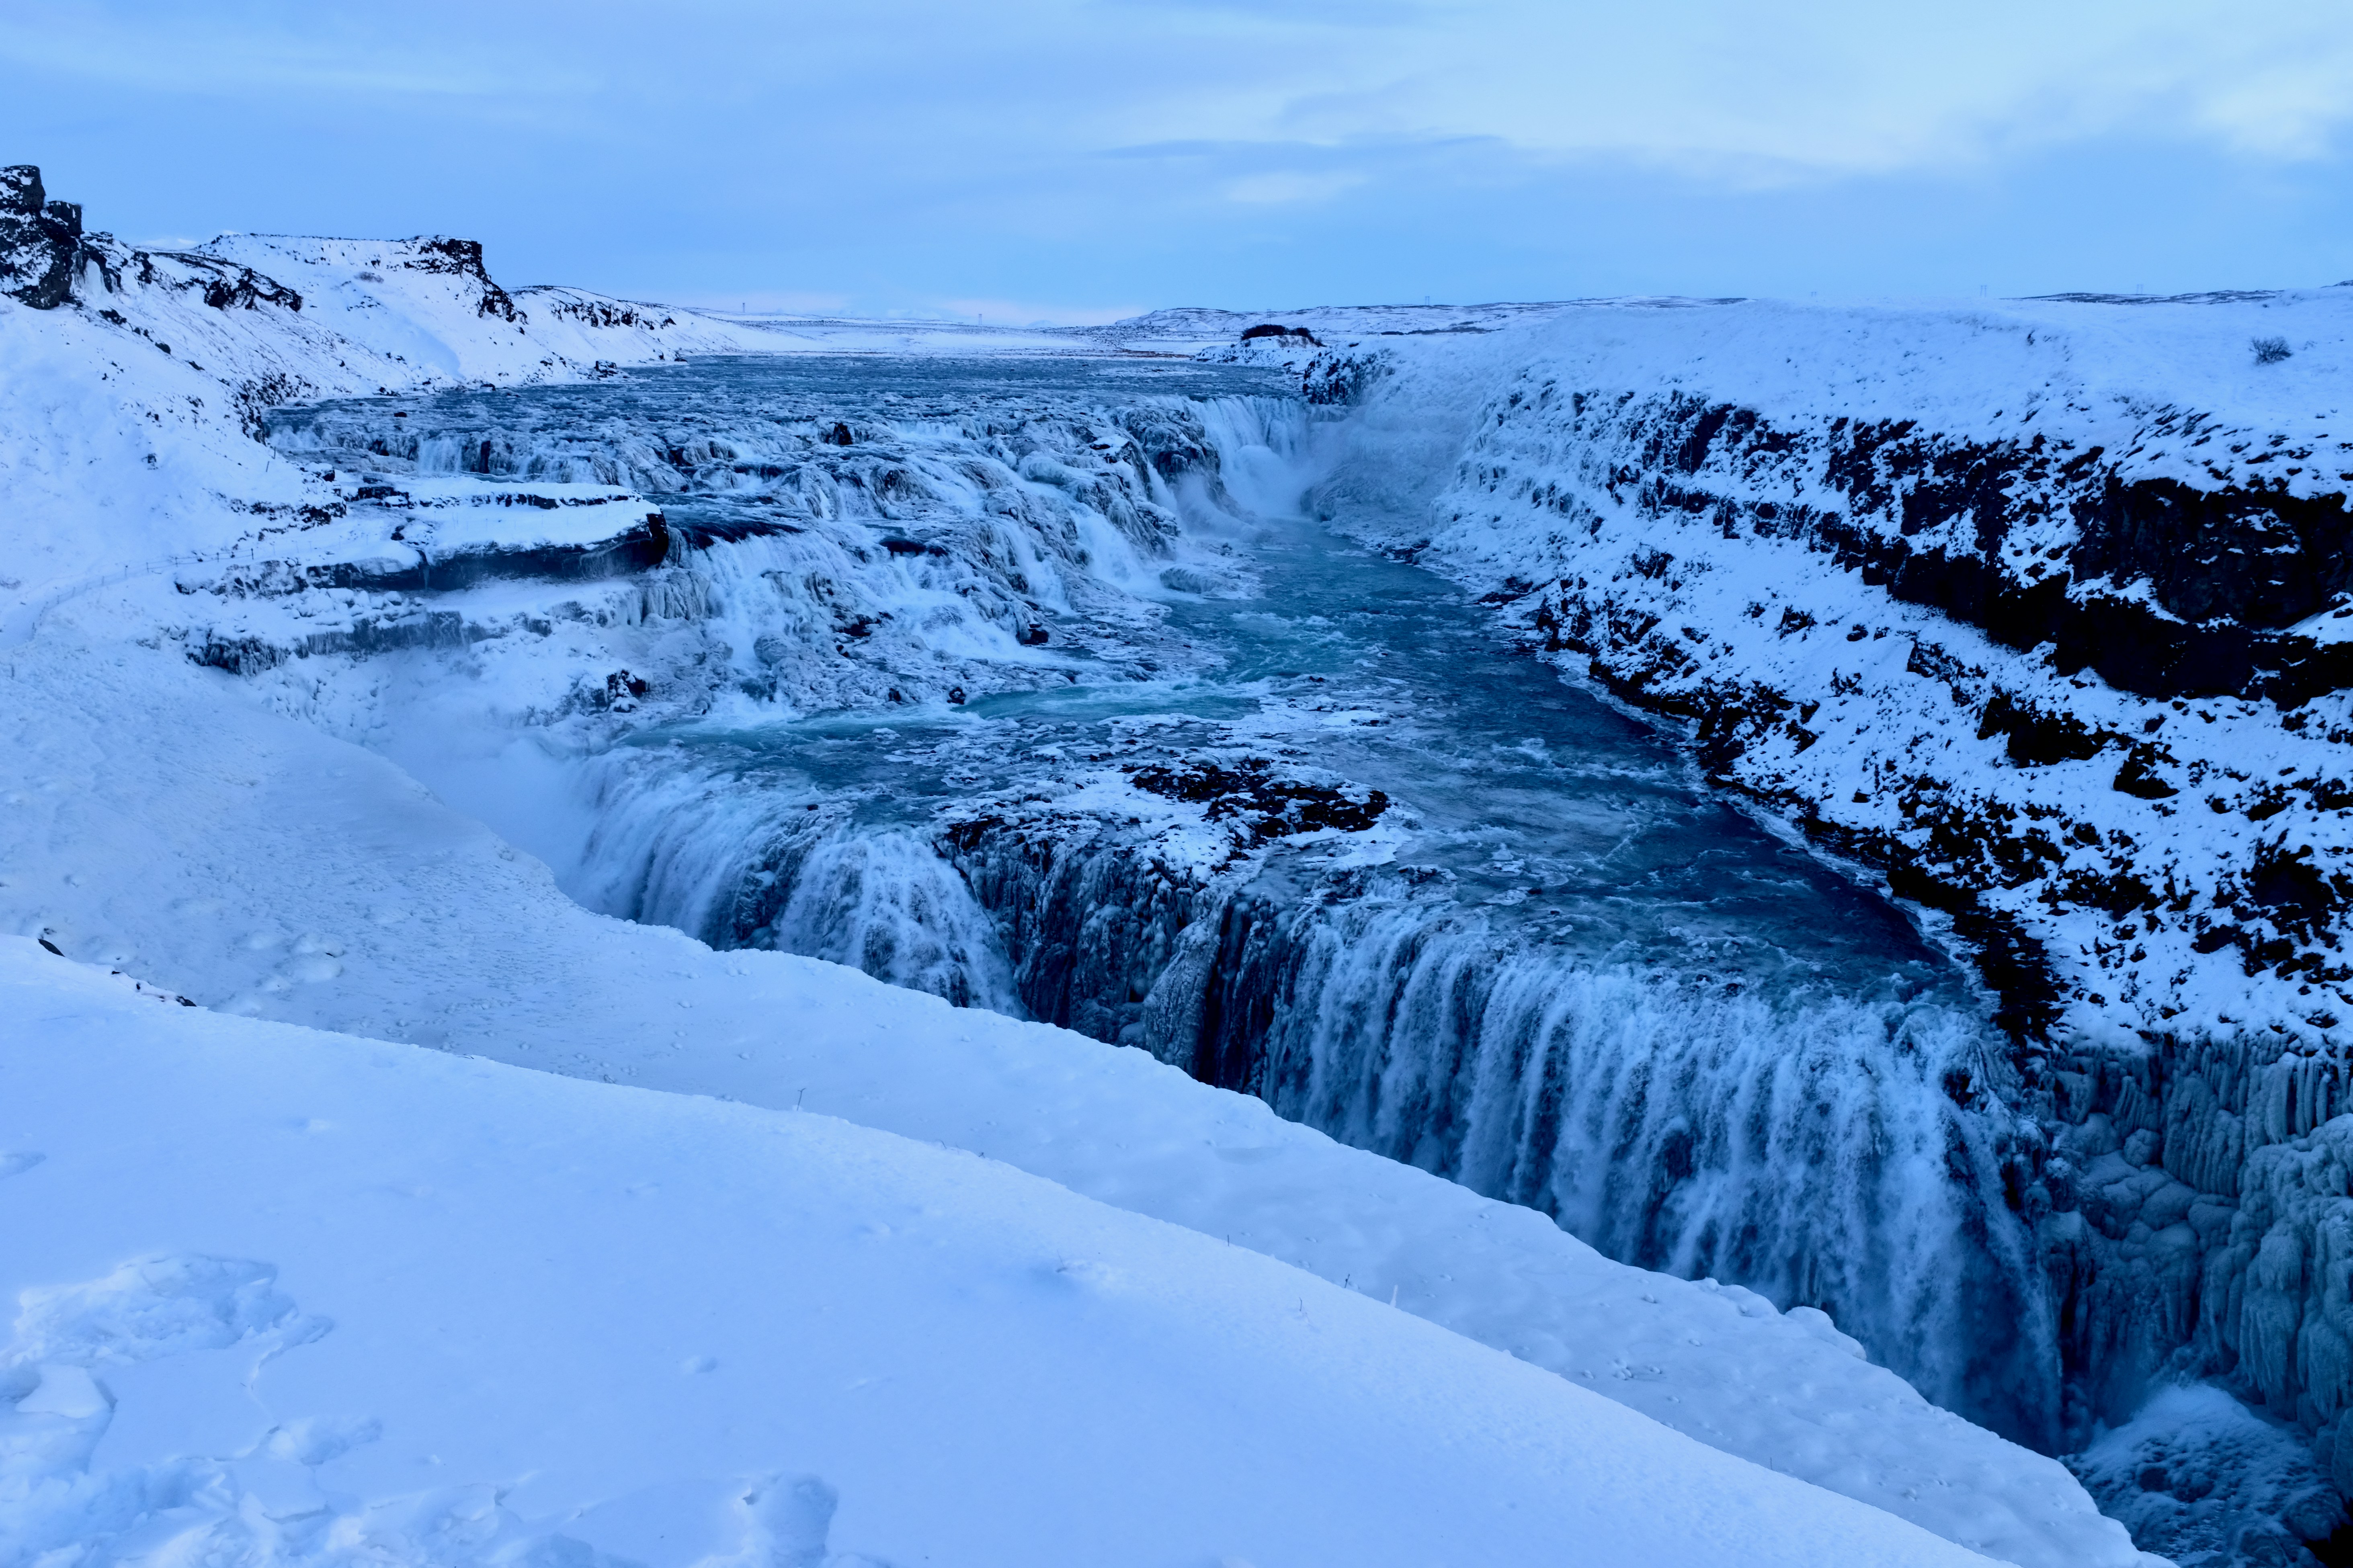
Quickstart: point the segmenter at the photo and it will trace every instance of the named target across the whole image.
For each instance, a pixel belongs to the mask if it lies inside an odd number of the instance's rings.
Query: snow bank
[[[1099,1563],[1111,1561],[1400,1563],[1536,1561],[1573,1538],[1582,1562],[1966,1563],[1984,1560],[1879,1511],[1725,1457],[1537,1369],[1222,1241],[1108,1208],[1002,1164],[829,1119],[592,1085],[406,1047],[183,1009],[12,938],[0,941],[0,1009],[24,1022],[0,1047],[4,1290],[17,1305],[0,1369],[0,1559],[497,1563]]]

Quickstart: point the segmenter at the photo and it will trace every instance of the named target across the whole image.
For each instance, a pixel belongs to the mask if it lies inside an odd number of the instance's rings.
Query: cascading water
[[[563,877],[584,903],[730,945],[767,945],[856,964],[887,980],[1139,1047],[1341,1138],[1543,1210],[1610,1255],[1820,1306],[1934,1398],[2034,1444],[2057,1436],[2057,1355],[2037,1260],[2006,1191],[2005,1046],[1969,981],[1890,904],[1708,795],[1656,733],[1493,643],[1482,611],[1441,581],[1297,514],[1319,444],[1310,412],[1240,373],[1070,363],[1014,368],[881,360],[701,365],[594,387],[438,399],[395,437],[365,405],[306,411],[278,436],[290,449],[414,469],[589,479],[651,490],[691,550],[647,584],[644,637],[667,689],[701,695],[648,707],[644,729],[575,764],[592,827]]]
[[[1979,1058],[1983,1042],[1974,1017],[1940,1003],[1889,1005],[1814,994],[1770,1002],[1678,977],[1568,963],[1541,948],[1499,947],[1481,923],[1413,909],[1357,906],[1278,923],[1258,1008],[1223,997],[1222,1016],[1246,1018],[1245,1037],[1202,1042],[1282,1114],[1493,1194],[1540,1208],[1608,1254],[1648,1268],[1738,1280],[1782,1300],[1818,1304],[1867,1333],[1874,1350],[1949,1399],[2030,1433],[2046,1387],[2030,1248],[1981,1207],[2002,1179],[1983,1125],[1935,1089],[1938,1077]],[[2007,1343],[1970,1331],[1995,1321],[2027,1330]],[[1219,970],[1212,990],[1230,991],[1241,973]]]
[[[636,767],[600,770],[595,823],[573,891],[584,903],[626,918],[672,925],[719,947],[756,946],[849,964],[892,984],[929,992],[955,1003],[1024,1016],[992,923],[959,877],[923,837],[900,829],[865,830],[836,805],[808,809],[761,787],[714,788],[708,775]]]

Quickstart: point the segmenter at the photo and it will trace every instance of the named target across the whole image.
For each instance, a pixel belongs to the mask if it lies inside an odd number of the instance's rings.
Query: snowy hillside
[[[16,298],[0,318],[0,355],[12,372],[0,385],[0,417],[15,433],[0,477],[23,516],[40,516],[0,573],[0,628],[22,637],[43,605],[112,574],[153,568],[265,533],[310,527],[337,500],[248,440],[266,409],[291,401],[483,381],[500,383],[595,374],[597,363],[657,361],[683,352],[739,349],[760,335],[700,317],[560,289],[518,303],[487,277],[473,242],[430,238],[389,242],[302,241],[236,235],[184,253],[131,249],[101,233],[81,233],[79,207],[52,201],[47,228],[0,229],[0,283],[29,275],[73,289],[64,309],[35,310]],[[39,207],[38,174],[20,172],[0,198]],[[256,269],[278,266],[293,282]]]
[[[1754,1461],[2016,1563],[2134,1563],[2138,1555],[2061,1467],[1933,1407],[1814,1310],[1611,1264],[1543,1216],[1333,1142],[1131,1050],[943,1003],[802,957],[733,952],[586,912],[532,859],[344,736],[436,768],[436,786],[554,844],[578,829],[535,802],[653,722],[786,707],[955,708],[970,696],[1047,691],[1089,670],[1182,670],[1198,654],[1149,613],[1161,602],[1247,588],[1247,534],[1215,523],[1233,497],[1313,455],[1295,411],[1124,392],[1093,404],[1027,397],[1018,420],[920,406],[872,422],[719,410],[642,451],[617,438],[510,442],[497,389],[764,349],[1049,354],[1088,344],[1146,366],[1233,325],[1190,316],[1092,336],[923,331],[886,324],[733,322],[556,290],[501,290],[464,243],[227,238],[188,253],[143,256],[48,219],[11,255],[65,256],[70,299],[0,303],[0,492],[16,520],[5,575],[0,924],[218,1012],[460,1051],[563,1074],[845,1118],[793,1166],[819,1192],[864,1160],[916,1201],[985,1170],[1113,1228],[1168,1221],[1245,1259],[1234,1302],[1293,1268],[1379,1329],[1504,1368],[1503,1428],[1591,1392],[1645,1418],[1619,1449],[1662,1456],[1642,1473],[1716,1497],[1698,1511],[1628,1489],[1609,1503],[1706,1530],[1739,1498],[1746,1555],[1806,1496],[1806,1531],[1857,1515],[1820,1492],[1778,1490]],[[475,1092],[512,1106],[514,1149],[575,1118],[659,1142],[716,1110],[343,1044],[419,1096],[371,1135],[485,1120],[431,1099]],[[842,1461],[709,1451],[710,1479],[819,1476],[846,1521],[822,1550],[919,1560],[931,1504],[868,1504],[878,1430],[849,1425]],[[1554,310],[1305,314],[1311,332],[1390,331],[1457,395]],[[196,1251],[269,1262],[300,1308],[353,1324],[360,1308],[295,1286],[304,1257],[329,1279],[360,1267],[274,1232],[212,1240],[191,1230],[91,1242],[26,1285],[100,1281],[138,1255]],[[1367,398],[1325,431],[1416,426],[1393,457],[1466,437],[1483,389],[1436,416]],[[555,1516],[672,1474],[522,1509],[470,1514],[502,1544],[552,1536]],[[329,1051],[269,1027],[154,1009],[226,1052]],[[413,1179],[374,1167],[284,1164],[259,1188],[188,1191],[322,1191]],[[472,1487],[558,1462],[486,1419]],[[556,1204],[562,1195],[520,1163],[482,1167],[482,1203]],[[89,1420],[98,1408],[64,1373],[54,1398],[24,1382],[20,1417]],[[353,1415],[400,1398],[389,1352],[353,1402],[275,1414]],[[1207,1329],[1180,1352],[1240,1385],[1259,1375]],[[329,1494],[337,1517],[420,1489],[396,1476]],[[140,1451],[227,1466],[264,1433]],[[779,1122],[745,1108],[691,1135],[761,1143]],[[1335,398],[1377,389],[1375,371],[1328,360],[1319,388]],[[228,1149],[247,1125],[227,1105],[182,1136]],[[688,1258],[676,1277],[756,1297],[760,1283]],[[68,1161],[30,1129],[5,1135],[51,1157],[5,1187],[63,1175]],[[1792,1556],[1897,1561],[1906,1547],[1802,1545]],[[872,1154],[887,1132],[986,1155]],[[906,1537],[842,1533],[868,1508],[905,1517]],[[1651,1420],[1744,1462],[1731,1482]],[[1286,1552],[1203,1535],[1198,1552],[1283,1562]],[[24,1496],[79,1497],[70,1456]],[[1629,1561],[1715,1550],[1627,1535]],[[885,1317],[843,1355],[932,1322]],[[1573,1488],[1517,1512],[1561,1529]],[[1007,1332],[1043,1331],[1018,1293],[1003,1298]],[[464,1163],[427,1138],[402,1173]],[[1482,1527],[1517,1528],[1493,1491],[1473,1493]],[[1092,1475],[1074,1442],[1034,1474]],[[667,516],[645,498],[655,480],[696,500]],[[611,1276],[575,1272],[545,1288],[569,1299]],[[295,1115],[256,1068],[252,1103]],[[1360,1495],[1293,1468],[1279,1484]],[[254,1221],[316,1226],[300,1204]],[[204,1101],[164,1085],[153,1113]],[[450,1279],[419,1271],[417,1311]],[[680,1161],[664,1189],[712,1179]],[[1503,1535],[1473,1558],[1527,1556]],[[444,1453],[439,1435],[381,1453]],[[726,1552],[716,1534],[675,1559]],[[659,1562],[584,1534],[610,1557]]]

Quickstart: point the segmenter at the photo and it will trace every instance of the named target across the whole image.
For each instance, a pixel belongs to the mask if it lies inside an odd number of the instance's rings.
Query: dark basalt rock
[[[2165,609],[2190,624],[2225,618],[2253,629],[2275,631],[2319,612],[2353,586],[2353,515],[2343,494],[2306,498],[2250,490],[2198,490],[2166,478],[2122,483],[2113,479],[2073,509],[2084,538],[2070,563],[2079,574],[2146,576]]]
[[[1301,395],[1311,405],[1348,406],[1361,401],[1368,387],[1386,372],[1388,362],[1382,355],[1340,353],[1314,357],[1301,373]]]
[[[539,300],[554,317],[576,321],[586,325],[601,328],[640,327],[650,331],[675,325],[675,318],[665,314],[657,321],[651,312],[619,302],[592,300],[558,300],[550,304],[542,297]],[[610,363],[599,361],[596,366],[601,370]]]
[[[2258,484],[2200,490],[2169,479],[2122,479],[2098,447],[2071,454],[2042,439],[1982,444],[1943,437],[1909,421],[1833,420],[1820,432],[1778,429],[1752,410],[1680,395],[1630,414],[1589,394],[1571,395],[1579,416],[1622,422],[1638,439],[1638,461],[1615,478],[1641,510],[1713,518],[1732,536],[1743,530],[1810,544],[1900,601],[1937,609],[2015,650],[2052,644],[2063,674],[2091,670],[2119,689],[2151,698],[2239,695],[2292,706],[2353,684],[2353,645],[2316,643],[2285,629],[2353,595],[2353,505],[2343,493],[2298,498]],[[1712,488],[1710,475],[1737,476],[1745,491],[1758,467],[1802,462],[1807,452],[1818,453],[1826,487],[1847,499],[1845,511],[1748,499]],[[2039,561],[2022,576],[2000,564],[2013,526],[2053,507],[2067,510],[2080,536],[2063,562]],[[2147,599],[2128,591],[2147,582]]]
[[[1033,1017],[1115,1043],[1149,1047],[1145,1000],[1167,968],[1187,928],[1199,915],[1203,887],[1149,854],[1137,854],[1113,832],[1054,821],[1021,822],[986,816],[948,824],[938,844],[1000,924],[1015,969],[1016,991]]]
[[[2158,800],[2171,798],[2179,793],[2179,789],[2156,774],[2152,764],[2157,760],[2154,748],[2137,747],[2118,771],[2111,786],[2118,792],[2143,799]]]
[[[37,166],[19,165],[0,169],[0,291],[34,309],[55,310],[71,298],[73,279],[82,252],[80,207],[76,204],[47,201]]]
[[[291,659],[325,656],[369,656],[402,650],[462,647],[497,635],[495,631],[470,622],[453,611],[432,611],[424,613],[359,618],[347,628],[310,634],[289,645],[252,637],[212,637],[190,646],[186,655],[192,663],[243,677],[262,673]]]
[[[1247,342],[1267,339],[1297,340],[1320,348],[1322,344],[1307,329],[1271,323],[1262,323],[1245,330],[1240,335],[1240,341]]]
[[[38,216],[42,211],[46,198],[37,166],[28,164],[0,167],[0,215],[21,216]]]
[[[2006,737],[2009,760],[2021,766],[2044,766],[2062,762],[2086,760],[2098,754],[2113,737],[2100,735],[2069,714],[2042,712],[2030,704],[2017,702],[2007,692],[1997,692],[1983,710],[1978,738],[1986,739],[1999,734]]]
[[[2247,896],[2283,928],[2306,933],[2327,924],[2353,898],[2353,879],[2325,877],[2312,862],[2309,847],[2288,851],[2283,838],[2258,846],[2246,885]]]
[[[296,568],[282,563],[267,564],[255,574],[224,583],[221,588],[234,595],[270,595],[331,588],[385,593],[448,593],[495,580],[595,581],[648,572],[667,561],[674,540],[660,513],[648,514],[644,521],[601,541],[585,544],[552,544],[526,547],[482,546],[435,557],[419,551],[420,560],[406,564],[362,561],[309,564]],[[200,657],[197,661],[245,672],[252,660],[241,653],[233,664]],[[396,495],[390,487],[364,487]]]
[[[477,306],[478,315],[485,317],[496,316],[512,323],[527,321],[527,315],[515,305],[511,296],[490,277],[484,265],[483,247],[479,241],[446,237],[419,237],[410,242],[416,248],[416,258],[406,265],[418,270],[456,275],[474,282],[482,290]]]
[[[303,304],[299,293],[266,277],[241,267],[225,270],[206,284],[203,298],[206,304],[219,310],[236,308],[250,310],[266,303],[299,311]]]
[[[1363,792],[1361,798],[1337,788],[1275,775],[1266,759],[1247,758],[1231,766],[1204,761],[1140,767],[1130,773],[1131,783],[1146,792],[1192,803],[1206,803],[1208,820],[1241,817],[1254,838],[1261,841],[1327,828],[1358,832],[1369,826],[1388,808],[1389,798],[1378,789]]]
[[[126,272],[135,273],[142,286],[200,287],[204,302],[216,309],[252,309],[266,304],[300,311],[302,300],[297,292],[249,269],[200,253],[127,251],[105,234],[84,235],[81,205],[47,198],[36,166],[17,165],[0,170],[0,292],[35,309],[55,310],[75,300],[78,281],[94,268],[106,293],[119,291]],[[165,258],[183,270],[177,275],[159,274],[155,262]],[[127,324],[121,313],[108,309],[98,313],[113,325]]]

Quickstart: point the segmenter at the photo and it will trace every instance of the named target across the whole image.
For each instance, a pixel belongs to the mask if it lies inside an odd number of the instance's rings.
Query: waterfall
[[[1399,429],[1386,468],[1366,458],[1366,434],[1291,400],[1243,394],[1102,401],[1050,384],[934,383],[917,399],[857,383],[855,397],[791,380],[876,372],[720,367],[720,397],[689,381],[448,399],[390,434],[350,406],[290,416],[280,444],[329,456],[365,451],[420,472],[531,475],[656,490],[684,548],[650,579],[617,660],[677,698],[634,734],[605,730],[569,763],[593,832],[558,878],[588,908],[683,930],[714,945],[770,947],[855,965],[888,982],[1138,1047],[1338,1138],[1541,1211],[1611,1257],[1822,1308],[1930,1397],[2031,1445],[2052,1446],[2060,1411],[2058,1339],[2021,1205],[2003,1048],[1978,998],[1894,915],[1841,951],[1820,928],[1837,908],[1784,869],[1768,837],[1686,821],[1672,752],[1618,719],[1539,718],[1583,703],[1539,668],[1507,679],[1472,609],[1419,577],[1293,522],[1312,488],[1320,506],[1398,507],[1385,487],[1444,434]],[[1196,755],[1273,758],[1451,815],[1422,837],[1318,858],[1245,835],[1229,848],[1203,807],[1135,796],[1133,769]],[[1505,816],[1521,851],[1558,869],[1482,884],[1466,841]],[[1648,853],[1715,856],[1699,882],[1629,879],[1608,858],[1647,833]],[[1679,936],[1672,909],[1616,946],[1613,908],[1680,900],[1718,936]],[[1565,922],[1605,936],[1573,940],[1514,906],[1531,879],[1567,887]],[[1456,699],[1481,703],[1457,750],[1433,752],[1408,733],[1445,729]],[[1194,813],[1185,854],[1144,813]],[[1764,958],[1725,957],[1727,926]]]
[[[566,891],[588,907],[617,917],[682,929],[715,947],[755,947],[794,952],[857,967],[889,983],[934,994],[955,1004],[1025,1016],[992,923],[958,874],[921,837],[903,830],[860,828],[845,803],[765,787],[759,780],[702,773],[659,752],[626,747],[590,766],[586,785],[596,823],[578,865],[565,874]]]
[[[1607,1255],[1644,1267],[1736,1281],[1780,1302],[1820,1306],[1932,1398],[2029,1444],[2054,1441],[2060,1408],[2056,1337],[2028,1230],[2010,1209],[2001,1110],[1975,1090],[2002,1071],[1983,1018],[1949,997],[1854,996],[1803,988],[1770,999],[1722,981],[1602,964],[1518,938],[1444,896],[1417,896],[1410,874],[1208,885],[1166,869],[1110,833],[1054,845],[1033,831],[997,828],[946,846],[1006,934],[1022,997],[1038,1016],[1143,1047],[1205,1080],[1260,1096],[1287,1118],[1549,1215]]]

